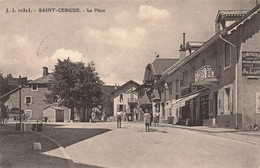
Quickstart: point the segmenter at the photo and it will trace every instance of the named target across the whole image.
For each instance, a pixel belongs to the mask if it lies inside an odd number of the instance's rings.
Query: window
[[[118,101],[122,102],[123,100],[123,94],[120,94],[120,100]]]
[[[26,110],[24,111],[27,118],[30,119],[32,118],[32,110]]]
[[[121,105],[117,105],[117,110],[118,112],[122,111],[125,112],[126,110],[126,105],[122,104]]]
[[[183,82],[182,86],[186,86],[187,84],[188,77],[187,74],[187,70],[183,72]]]
[[[227,112],[232,112],[232,90],[229,88],[225,88],[224,91],[224,111]]]
[[[38,89],[38,85],[32,85],[31,88],[32,91],[37,91]]]
[[[172,83],[169,83],[169,95],[172,95]]]
[[[25,99],[25,104],[32,104],[32,97],[28,96],[26,96]]]
[[[225,59],[224,57],[225,64],[224,62],[225,67],[229,67],[230,66],[231,54],[231,46],[229,44],[225,44]]]
[[[176,93],[178,93],[179,89],[179,80],[177,78],[176,83]]]
[[[176,97],[176,101],[179,97],[179,96],[177,93]]]
[[[205,59],[202,59],[201,62],[201,66],[202,68],[205,64]]]

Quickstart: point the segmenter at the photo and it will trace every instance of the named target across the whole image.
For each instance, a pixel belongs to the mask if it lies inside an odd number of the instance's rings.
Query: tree
[[[74,120],[74,109],[76,108],[80,110],[81,114],[81,121],[85,121],[85,110],[96,106],[100,104],[100,100],[102,95],[101,88],[104,83],[100,79],[97,72],[95,70],[95,66],[93,62],[90,62],[87,67],[83,62],[72,62],[69,58],[62,61],[60,59],[55,67],[55,70],[53,74],[53,83],[51,89],[51,94],[47,96],[48,100],[53,101],[59,99],[60,104],[71,109],[71,120],[75,121]]]
[[[2,96],[11,90],[14,89],[15,86],[9,86],[8,81],[8,79],[12,78],[12,76],[13,75],[9,74],[8,75],[4,77],[3,74],[0,73],[0,97]],[[7,110],[5,106],[4,105],[5,102],[9,99],[9,95],[6,96],[0,99],[0,117],[4,125],[4,120],[7,119],[8,119],[8,115],[6,110]]]

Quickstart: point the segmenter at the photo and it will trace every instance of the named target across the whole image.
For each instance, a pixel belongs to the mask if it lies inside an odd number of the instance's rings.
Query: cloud
[[[56,50],[52,56],[46,56],[38,57],[36,49],[37,49],[37,45],[31,40],[27,36],[16,35],[10,36],[2,36],[1,42],[7,46],[1,47],[0,58],[0,63],[1,71],[5,74],[11,73],[15,77],[22,76],[26,76],[30,79],[34,79],[40,77],[42,73],[42,67],[47,66],[50,70],[54,70],[54,65],[57,64],[57,60],[60,59],[62,60],[70,57],[71,60],[75,62],[81,62],[88,63],[89,61],[83,54],[78,51],[71,50],[62,48]]]
[[[146,5],[142,5],[139,7],[139,11],[138,16],[140,20],[144,20],[144,21],[146,20],[155,22],[161,20],[166,19],[171,17],[171,13],[168,11],[164,9],[161,9],[161,10],[151,6]]]
[[[129,28],[127,29],[119,27],[111,27],[110,29],[104,30],[90,29],[86,38],[88,42],[93,44],[92,53],[94,55],[93,59],[96,64],[97,69],[102,79],[108,84],[116,84],[114,83],[122,84],[128,80],[132,77],[136,76],[140,76],[140,72],[138,72],[139,66],[138,68],[139,62],[144,62],[144,54],[142,46],[146,44],[147,29],[140,27]]]
[[[63,60],[69,58],[70,58],[71,61],[76,62],[82,62],[87,63],[89,62],[88,58],[82,56],[84,55],[78,51],[70,50],[67,49],[67,50],[63,48],[59,48],[61,49],[57,49],[55,53],[50,57],[45,60],[49,62],[48,64],[56,65],[54,64],[56,64],[58,59]]]

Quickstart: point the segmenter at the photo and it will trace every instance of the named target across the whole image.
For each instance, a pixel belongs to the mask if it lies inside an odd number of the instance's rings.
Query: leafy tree
[[[7,93],[13,89],[14,89],[15,86],[9,86],[8,81],[8,79],[12,78],[12,76],[13,75],[9,74],[8,75],[4,77],[3,74],[0,73],[0,97]],[[0,99],[0,113],[1,111],[0,115],[1,115],[0,117],[4,125],[4,120],[8,118],[8,116],[6,110],[6,106],[5,108],[4,103],[9,99],[9,95],[6,96]]]
[[[55,70],[53,74],[53,84],[51,88],[51,94],[46,96],[50,102],[51,101],[59,100],[58,102],[62,105],[71,109],[71,120],[75,121],[74,120],[74,108],[79,109],[81,114],[81,121],[85,121],[85,113],[86,109],[90,109],[100,104],[102,93],[101,88],[104,83],[100,79],[97,72],[95,70],[95,66],[93,62],[90,62],[87,67],[83,62],[72,62],[69,58],[62,61],[60,59],[55,67]]]

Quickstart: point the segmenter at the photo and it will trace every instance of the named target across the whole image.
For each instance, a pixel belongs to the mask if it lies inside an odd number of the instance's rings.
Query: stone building
[[[215,126],[231,128],[241,128],[245,129],[254,123],[260,125],[260,82],[259,78],[260,74],[260,36],[259,32],[260,26],[260,4],[249,11],[237,10],[218,11],[215,22],[216,34],[205,42],[200,43],[197,49],[190,49],[192,43],[185,43],[185,37],[180,48],[180,60],[165,71],[160,79],[156,84],[156,87],[160,96],[160,101],[158,104],[162,118],[171,115],[176,119],[174,123],[190,125],[198,125]]]
[[[48,69],[47,67],[43,67],[43,76],[35,80],[28,82],[21,90],[21,108],[25,113],[28,118],[28,120],[42,120],[43,116],[43,110],[53,104],[49,104],[47,101],[46,95],[50,93],[49,87],[51,84],[52,73],[48,73]],[[6,101],[5,106],[8,106],[9,109],[14,108],[19,108],[19,92],[17,89],[17,91],[11,94],[9,99]],[[67,121],[70,120],[70,110],[64,107],[62,107],[63,115],[64,113],[63,120],[63,121]]]

